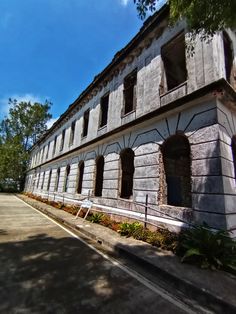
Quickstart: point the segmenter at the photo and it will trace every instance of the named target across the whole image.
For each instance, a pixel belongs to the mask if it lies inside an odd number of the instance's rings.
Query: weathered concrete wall
[[[50,193],[76,199],[80,199],[86,197],[90,191],[92,198],[96,204],[143,212],[143,207],[133,206],[132,201],[144,204],[147,194],[149,203],[153,208],[161,212],[163,217],[167,215],[185,220],[193,220],[199,222],[207,221],[212,227],[219,228],[228,227],[225,211],[225,194],[224,182],[225,178],[221,176],[222,164],[220,130],[218,110],[216,100],[212,99],[183,105],[174,113],[170,113],[164,117],[157,117],[122,132],[122,133],[99,142],[91,147],[68,155],[60,160],[42,166],[39,187],[35,184],[34,193]],[[162,183],[160,178],[163,167],[161,161],[161,146],[167,138],[180,132],[185,135],[190,143],[191,151],[191,175],[192,209],[182,208],[166,205],[160,196]],[[134,164],[135,170],[133,184],[133,197],[129,200],[120,199],[120,152],[125,148],[131,148],[135,153]],[[103,155],[105,159],[102,197],[94,197],[95,167],[95,161],[98,155]],[[83,159],[85,164],[81,196],[76,193],[78,174],[78,164]],[[71,166],[68,189],[67,193],[62,192],[65,178],[65,170],[67,165]],[[61,169],[58,191],[55,191],[56,170]],[[50,190],[46,191],[48,175],[51,168],[53,169],[51,181]],[[43,191],[40,187],[44,170],[46,174]],[[149,213],[155,216],[160,214],[150,209]],[[32,188],[33,184],[29,183],[27,190]]]
[[[49,161],[52,157],[55,136],[57,136],[57,142],[55,154],[54,156],[58,156],[90,141],[133,120],[173,101],[204,86],[225,76],[224,50],[223,45],[222,34],[215,35],[211,42],[207,44],[197,39],[194,56],[190,56],[186,54],[186,64],[188,75],[186,83],[175,89],[160,96],[159,89],[163,75],[164,68],[161,56],[161,47],[167,42],[176,36],[180,31],[184,30],[184,26],[180,24],[178,27],[170,29],[166,28],[163,32],[161,36],[153,40],[149,46],[142,50],[142,53],[134,58],[131,62],[127,62],[124,68],[105,85],[99,89],[96,95],[91,95],[90,100],[77,113],[65,120],[62,126],[54,131],[47,139],[32,151],[32,159],[31,168],[46,161],[46,155]],[[136,68],[137,70],[137,101],[135,111],[128,114],[122,117],[123,97],[123,82],[125,77]],[[100,103],[101,97],[108,92],[110,92],[109,100],[108,121],[107,125],[99,130]],[[84,112],[90,108],[90,116],[89,120],[88,133],[86,137],[82,138],[83,118]],[[75,133],[75,137],[73,145],[69,145],[69,141],[71,129],[71,124],[76,119]],[[232,40],[234,51],[236,51],[236,42],[234,33],[229,31],[229,35]],[[60,145],[63,130],[65,130],[65,137],[64,148],[60,152]],[[49,144],[49,154],[46,153]]]

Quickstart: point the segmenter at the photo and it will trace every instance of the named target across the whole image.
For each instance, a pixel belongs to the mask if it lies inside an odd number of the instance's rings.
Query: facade
[[[214,229],[224,228],[231,231],[236,236],[236,93],[236,33],[230,30],[216,34],[209,44],[196,39],[195,54],[190,56],[186,51],[185,46],[188,36],[184,23],[168,28],[168,7],[164,6],[161,10],[148,19],[138,33],[127,46],[116,54],[110,64],[102,71],[50,129],[33,147],[31,153],[31,160],[26,180],[25,190],[43,196],[67,202],[78,203],[89,195],[95,206],[103,211],[137,219],[144,218],[144,205],[148,201],[148,221],[158,225],[165,225],[170,229],[185,226],[185,222],[194,223],[206,222]]]

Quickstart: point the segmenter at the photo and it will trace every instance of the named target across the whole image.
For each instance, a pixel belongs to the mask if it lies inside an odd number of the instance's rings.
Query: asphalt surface
[[[98,251],[81,240],[75,235],[69,233],[58,225],[12,195],[0,194],[0,313],[59,313],[98,313],[120,313],[124,314],[133,313],[150,313],[194,313],[190,309],[180,302],[144,278],[137,276],[136,272],[131,269],[127,269],[115,261],[105,257]]]

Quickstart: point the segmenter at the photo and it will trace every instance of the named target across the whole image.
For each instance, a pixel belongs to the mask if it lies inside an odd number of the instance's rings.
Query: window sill
[[[107,131],[107,125],[106,125],[102,127],[100,127],[97,131],[97,135],[100,136],[106,133]]]
[[[121,117],[122,119],[125,118],[130,115],[134,113],[136,110],[135,109],[131,111],[122,115]]]
[[[163,106],[167,104],[185,96],[186,94],[187,96],[187,80],[176,87],[160,95],[160,100],[161,106]]]

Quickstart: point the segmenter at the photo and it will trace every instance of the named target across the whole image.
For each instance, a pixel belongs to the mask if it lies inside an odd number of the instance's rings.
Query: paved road
[[[159,291],[157,287],[145,281],[137,279],[131,270],[128,271],[106,258],[47,218],[12,195],[0,194],[0,314],[27,313],[33,314],[38,313],[82,313],[97,314],[104,313],[108,314],[117,313],[127,314],[134,313],[150,313],[187,313],[191,312],[180,303]]]

